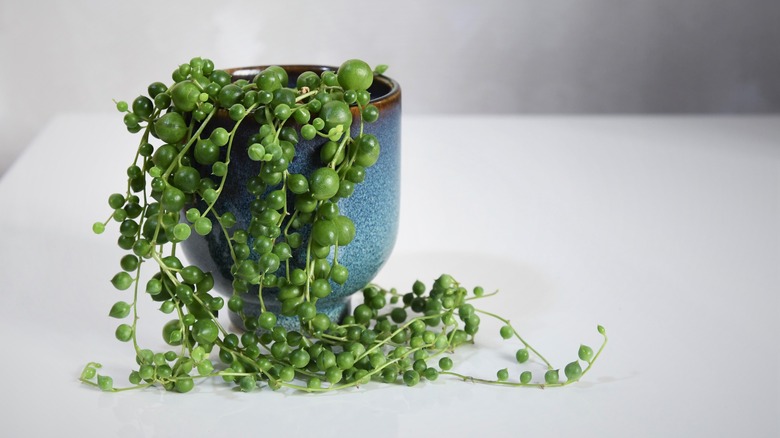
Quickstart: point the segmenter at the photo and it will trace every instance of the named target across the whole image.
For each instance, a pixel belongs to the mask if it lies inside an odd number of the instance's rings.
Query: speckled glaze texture
[[[349,310],[349,297],[369,283],[389,257],[395,242],[398,226],[400,179],[401,98],[398,83],[380,75],[370,90],[373,104],[381,111],[377,122],[364,124],[364,133],[374,134],[380,142],[380,154],[377,163],[367,169],[365,181],[356,185],[353,196],[338,201],[340,212],[353,220],[356,230],[355,238],[350,244],[338,248],[338,262],[349,269],[349,277],[344,285],[331,284],[333,291],[330,296],[317,302],[318,311],[326,314],[334,321],[341,320]],[[257,123],[247,118],[238,128],[230,160],[230,168],[223,192],[215,206],[218,212],[231,211],[236,215],[237,226],[246,229],[251,217],[249,205],[254,198],[246,189],[246,181],[258,173],[259,163],[251,161],[247,154],[247,140],[260,129]],[[215,226],[209,235],[202,237],[194,234],[182,244],[186,257],[203,268],[213,272],[216,290],[228,298],[232,293],[231,257],[225,236],[220,228]],[[296,147],[296,158],[290,163],[289,172],[307,175],[320,166],[319,152],[326,139],[317,138],[310,141],[300,141]],[[280,316],[281,303],[276,299],[277,289],[263,287],[263,299],[267,309],[277,314],[278,322],[289,329],[299,328],[297,317]],[[244,312],[249,318],[260,313],[260,307],[256,288],[244,296]],[[289,74],[292,87],[299,73],[309,70],[319,72],[332,67],[312,66],[284,66]],[[243,78],[251,80],[263,67],[252,67],[228,70],[234,75],[234,80]],[[220,114],[210,129],[220,126],[230,129],[234,123],[224,114]],[[293,266],[303,267],[305,260],[305,250],[300,249],[293,252]],[[231,313],[230,320],[240,328],[245,329],[239,315]],[[305,243],[308,239],[310,228],[300,230]],[[354,123],[352,136],[359,134],[359,123]],[[353,118],[358,121],[357,109],[353,108]],[[328,258],[332,263],[334,250]],[[257,259],[257,254],[252,254],[251,258]],[[281,267],[278,275],[285,273]],[[295,202],[291,196],[287,202]]]

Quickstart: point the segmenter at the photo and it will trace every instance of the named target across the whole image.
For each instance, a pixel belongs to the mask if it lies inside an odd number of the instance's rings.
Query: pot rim
[[[375,97],[372,95],[370,102],[375,105],[380,106],[391,105],[396,101],[400,99],[401,90],[398,82],[391,78],[384,75],[374,75],[374,80],[382,84],[388,91],[379,96]],[[320,73],[326,71],[337,71],[339,67],[325,65],[309,64],[276,64],[280,67],[284,68],[286,71],[295,73],[295,77],[306,71],[314,71]],[[234,81],[237,79],[246,79],[251,81],[256,75],[266,68],[273,64],[267,65],[238,67],[223,69],[230,74]]]

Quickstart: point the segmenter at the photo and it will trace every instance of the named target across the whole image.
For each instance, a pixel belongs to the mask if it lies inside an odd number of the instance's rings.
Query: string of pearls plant
[[[299,76],[294,87],[288,85],[288,73],[278,65],[264,69],[252,81],[237,80],[207,59],[195,58],[174,70],[170,86],[157,81],[131,103],[115,102],[129,132],[140,134],[140,141],[127,172],[127,188],[109,197],[110,217],[93,225],[93,231],[100,235],[111,221],[118,223],[121,270],[110,280],[115,288],[129,295],[112,306],[108,315],[121,321],[114,332],[117,339],[132,345],[137,366],[129,373],[129,386],[117,387],[110,376],[100,374],[101,364],[90,361],[84,368],[79,381],[110,392],[155,386],[184,393],[192,390],[197,381],[216,377],[245,391],[287,388],[308,392],[332,391],[375,382],[413,386],[446,375],[475,382],[520,387],[555,387],[573,384],[589,371],[608,341],[603,327],[597,326],[603,340],[597,351],[581,344],[577,359],[564,366],[563,375],[521,336],[505,318],[474,306],[488,296],[480,286],[469,290],[448,274],[441,275],[428,287],[418,280],[406,292],[369,285],[362,290],[363,302],[340,322],[317,312],[316,301],[330,296],[332,285],[346,282],[349,268],[326,256],[349,244],[356,234],[353,221],[339,212],[338,199],[348,198],[378,158],[380,149],[376,136],[364,133],[363,126],[380,118],[368,91],[375,74],[381,74],[387,66],[371,69],[363,60],[346,60],[337,71],[307,72]],[[516,362],[528,369],[532,357],[543,364],[544,372],[536,376],[529,369],[511,374],[508,366],[497,371],[494,379],[468,376],[453,371],[452,352],[459,346],[474,342],[483,316],[501,321],[500,337],[518,342]],[[233,263],[233,295],[226,301],[214,292],[214,276],[197,265],[185,265],[176,253],[177,245],[195,234],[207,235],[216,227],[227,238]],[[258,163],[258,173],[245,187],[257,200],[249,227],[241,229],[232,211],[217,211],[215,204],[231,171],[230,152],[237,147]],[[145,348],[138,341],[139,299],[159,302],[159,311],[172,317],[161,329],[164,349]],[[321,166],[309,175],[290,172],[299,139],[322,138]],[[283,314],[299,318],[301,330],[286,330],[263,304],[262,288],[278,288]],[[247,331],[235,334],[222,325],[217,317],[225,306],[242,316]],[[257,286],[262,311],[256,316],[244,315],[242,294]],[[247,144],[237,144],[236,129],[248,117],[261,124]],[[227,111],[235,127],[207,129],[217,111]],[[306,249],[305,263],[300,267],[291,261],[294,250]],[[357,106],[361,117],[354,121],[349,106]],[[359,123],[358,136],[350,136],[353,123]],[[141,275],[144,268],[153,273],[148,280]]]

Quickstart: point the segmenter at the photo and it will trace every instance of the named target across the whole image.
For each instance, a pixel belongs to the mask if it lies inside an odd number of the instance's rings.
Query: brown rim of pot
[[[370,102],[377,107],[380,112],[387,107],[395,105],[400,99],[401,91],[400,86],[395,80],[383,75],[375,75],[373,84],[368,90],[372,96]],[[319,65],[279,65],[284,68],[290,76],[295,78],[306,71],[312,71],[319,74],[324,71],[337,71],[338,67]],[[245,79],[251,82],[255,76],[269,66],[249,66],[224,69],[227,73],[231,74],[233,81],[240,79]],[[352,109],[353,113],[357,113],[357,108],[353,106]]]

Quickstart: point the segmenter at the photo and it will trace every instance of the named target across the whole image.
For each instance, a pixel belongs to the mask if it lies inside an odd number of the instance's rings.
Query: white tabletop
[[[111,304],[124,296],[109,285],[121,254],[113,235],[94,236],[90,224],[108,216],[107,195],[121,189],[136,139],[124,131],[120,115],[62,115],[43,127],[39,136],[0,182],[1,272],[3,296],[0,317],[3,346],[0,427],[3,436],[48,436],[72,431],[80,436],[225,436],[230,433],[336,436],[586,436],[603,437],[778,436],[780,425],[779,331],[780,279],[780,117],[411,117],[404,118],[401,227],[394,253],[376,282],[408,289],[416,278],[428,281],[446,271],[464,283],[501,291],[481,304],[510,318],[525,337],[559,367],[574,359],[580,343],[598,345],[597,323],[606,326],[611,341],[590,373],[572,387],[545,390],[486,386],[444,378],[412,388],[371,384],[336,394],[313,395],[263,390],[245,394],[219,382],[202,384],[186,396],[156,389],[104,394],[77,381],[85,362],[97,361],[122,384],[133,362],[132,348],[113,339],[116,320],[106,317]],[[507,366],[516,378],[512,355],[517,345],[499,339],[496,324],[484,321],[477,344],[456,354],[456,370],[488,378]],[[151,306],[140,323],[141,334],[159,340],[157,317]]]

